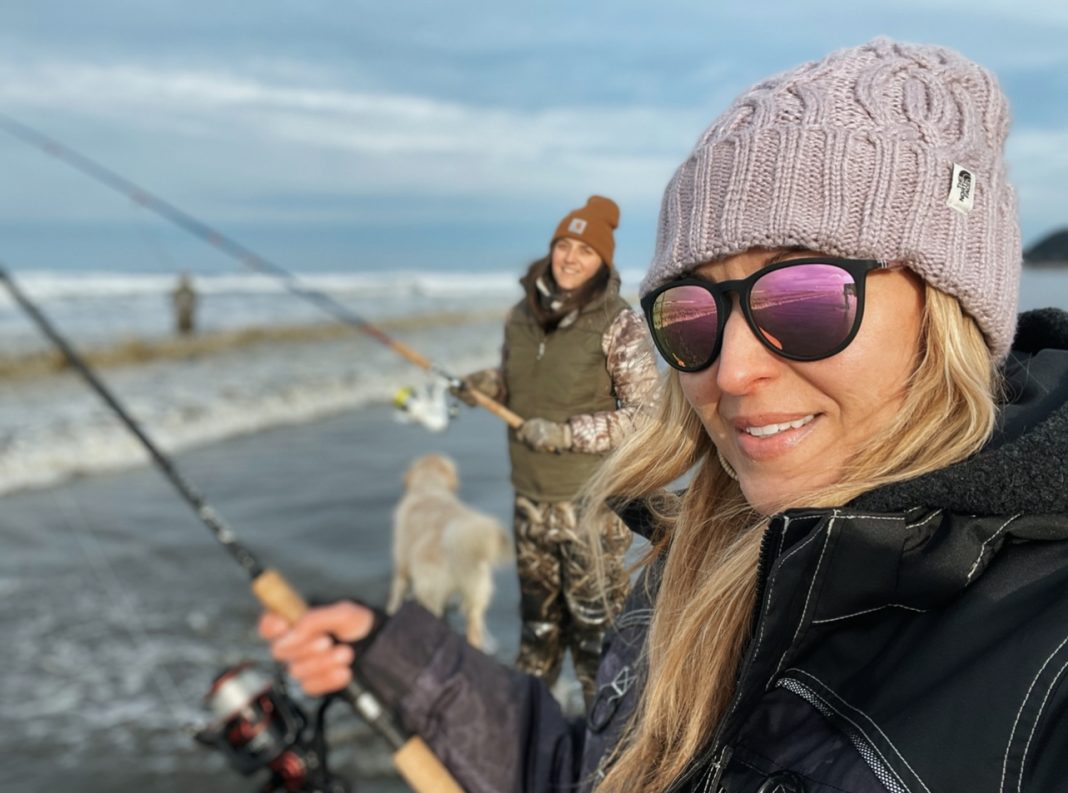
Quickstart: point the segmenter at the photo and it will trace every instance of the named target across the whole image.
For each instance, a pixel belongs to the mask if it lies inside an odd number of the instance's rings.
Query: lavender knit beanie
[[[1015,194],[1006,176],[1002,150],[1010,119],[1006,100],[992,74],[955,52],[938,47],[900,43],[881,38],[859,47],[839,51],[759,83],[743,94],[708,128],[667,186],[663,200],[653,261],[640,289],[642,294],[704,263],[757,247],[802,247],[843,257],[902,261],[932,285],[956,297],[981,328],[995,358],[1006,357],[1015,332],[1019,277],[1022,263]]]

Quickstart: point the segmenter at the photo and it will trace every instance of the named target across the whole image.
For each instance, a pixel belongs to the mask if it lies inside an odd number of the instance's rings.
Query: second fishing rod
[[[0,282],[36,326],[56,347],[96,394],[100,397],[147,451],[151,459],[214,537],[241,567],[249,578],[252,592],[265,608],[281,615],[292,625],[309,609],[305,600],[277,570],[264,567],[257,557],[237,539],[236,535],[220,514],[215,511],[173,461],[163,451],[32,300],[15,282],[4,265],[0,262]],[[392,713],[386,710],[374,694],[354,679],[340,695],[391,747],[395,767],[416,793],[464,793],[446,768],[419,736],[406,734]]]
[[[332,317],[364,333],[423,370],[446,381],[450,387],[465,390],[479,406],[491,412],[515,430],[523,423],[523,418],[484,393],[466,386],[463,381],[399,340],[392,338],[375,325],[351,310],[329,295],[306,285],[295,275],[276,263],[258,254],[220,231],[93,160],[35,129],[0,112],[0,128],[20,140],[44,152],[118,192],[214,247],[250,269],[277,279],[287,291],[313,304]]]

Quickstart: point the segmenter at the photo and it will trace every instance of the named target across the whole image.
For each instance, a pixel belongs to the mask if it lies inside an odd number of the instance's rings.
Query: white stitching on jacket
[[[809,589],[806,595],[802,613],[793,637],[785,650],[773,674],[769,680],[769,684],[777,677],[782,668],[790,649],[795,644],[805,622],[805,617],[808,611],[811,595],[818,577],[835,522],[839,516],[835,510],[826,527],[824,544],[817,562],[817,566],[811,577]]]
[[[923,609],[897,603],[889,603],[880,606],[837,617],[814,620],[812,624],[824,624],[848,619],[878,611],[888,608],[899,608],[908,610],[919,613],[927,613],[928,609]]]
[[[765,613],[769,611],[778,570],[778,567],[775,572],[769,575],[768,586],[764,609]],[[764,635],[764,625],[766,621],[758,617],[759,630],[753,652],[753,658],[758,654]],[[784,515],[780,543],[780,554],[790,523],[790,517]],[[737,707],[738,701],[736,699],[727,715],[723,720],[724,722],[732,716]],[[810,537],[805,543],[809,542],[812,538]]]
[[[808,677],[819,684],[827,694],[836,697],[840,703],[861,716],[875,728],[901,761],[909,770],[927,793],[931,792],[922,779],[900,751],[872,718],[862,711],[846,701],[826,684],[814,675],[802,669],[795,667],[788,671]],[[840,714],[856,726],[867,738],[867,733],[844,714]]]
[[[860,519],[885,520],[899,522],[904,522],[906,518],[902,515],[879,515],[852,513],[844,513],[836,509],[833,512],[833,518],[852,519]]]
[[[1043,663],[1036,673],[1029,686],[1022,701],[1011,730],[1003,762],[1003,770],[1001,782],[1000,791],[1004,792],[1007,773],[1007,765],[1009,753],[1013,742],[1014,736],[1025,706],[1035,685],[1043,671],[1050,662],[1065,645],[1068,641],[1067,636],[1053,651]],[[1023,763],[1021,763],[1020,775],[1022,780]]]
[[[780,565],[813,541],[821,536],[824,532],[820,531],[812,535],[795,547],[780,557],[779,561]],[[784,535],[785,533],[785,526],[784,528]]]
[[[906,525],[906,529],[914,530],[923,526],[930,522],[934,518],[941,515],[943,510],[941,509],[937,509],[922,520],[916,523]]]
[[[975,573],[985,553],[987,545],[995,539],[1015,520],[1020,517],[1022,513],[1018,513],[1013,515],[992,535],[985,540],[981,546],[979,554],[969,571],[966,577],[966,583],[970,583],[972,577]]]
[[[1038,712],[1033,722],[1031,731],[1025,745],[1020,764],[1020,773],[1017,786],[1018,793],[1022,793],[1022,784],[1023,774],[1026,763],[1027,754],[1042,714],[1045,708],[1049,697],[1061,676],[1068,667],[1068,662],[1064,663],[1054,676],[1048,689],[1040,704]]]
[[[828,713],[833,713],[854,726],[863,737],[863,741],[856,735],[842,729],[872,772],[884,787],[891,789],[891,793],[909,792],[909,788],[901,777],[886,761],[879,750],[862,730],[810,686],[798,680],[784,676],[776,684],[781,688],[801,698],[829,720]],[[795,668],[787,671],[800,671]],[[874,767],[877,761],[880,768]]]

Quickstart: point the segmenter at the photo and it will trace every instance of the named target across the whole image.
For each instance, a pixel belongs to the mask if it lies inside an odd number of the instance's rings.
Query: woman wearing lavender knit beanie
[[[642,287],[642,304],[654,341],[668,366],[656,416],[617,450],[588,488],[591,521],[609,504],[654,546],[601,657],[597,695],[584,727],[566,722],[540,685],[480,656],[417,608],[401,609],[358,654],[356,670],[444,760],[467,791],[726,791],[730,793],[955,793],[959,791],[1064,791],[1068,766],[1068,314],[1052,309],[1015,316],[1021,259],[1015,197],[1002,160],[1010,115],[992,74],[951,50],[879,39],[769,78],[743,93],[704,133],[665,191],[654,259]],[[347,679],[350,656],[307,666],[315,624],[281,635],[279,624],[267,618],[261,627],[311,692],[327,691]],[[316,615],[320,630],[356,640],[372,627],[362,607],[341,604]],[[687,472],[690,484],[681,494],[667,489]]]

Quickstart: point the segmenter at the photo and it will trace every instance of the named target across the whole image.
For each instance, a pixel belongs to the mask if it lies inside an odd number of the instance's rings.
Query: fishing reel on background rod
[[[232,767],[244,776],[251,776],[266,768],[271,774],[258,793],[352,793],[352,787],[347,781],[331,773],[327,761],[327,748],[324,735],[325,711],[332,700],[326,700],[319,706],[313,724],[299,705],[290,697],[280,676],[269,676],[247,660],[226,669],[215,678],[204,700],[214,717],[212,722],[195,733],[194,737],[200,744],[223,752]]]
[[[421,386],[410,386],[399,389],[393,397],[394,419],[400,423],[418,423],[433,432],[443,431],[458,413],[456,404],[448,400],[448,384],[440,379]]]

